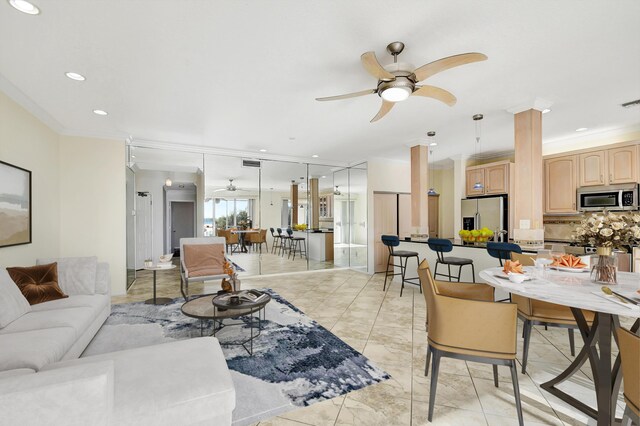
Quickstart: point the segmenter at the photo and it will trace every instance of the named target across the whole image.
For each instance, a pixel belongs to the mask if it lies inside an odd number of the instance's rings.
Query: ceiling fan
[[[230,192],[241,191],[247,191],[247,190],[236,187],[233,183],[233,180],[235,179],[229,179],[229,185],[226,186],[226,187],[214,190],[213,192],[219,192],[226,191]]]
[[[385,50],[394,57],[394,63],[384,66],[380,65],[373,51],[367,52],[361,55],[361,62],[367,72],[378,79],[377,88],[341,95],[317,98],[318,101],[328,101],[344,99],[372,94],[378,94],[382,99],[381,108],[371,122],[377,121],[387,114],[396,103],[404,100],[411,96],[420,96],[436,99],[450,106],[456,104],[456,97],[448,91],[434,86],[416,84],[442,71],[465,64],[486,60],[487,56],[481,53],[466,53],[443,58],[416,68],[409,64],[397,62],[397,57],[405,47],[404,43],[398,41],[389,44]]]

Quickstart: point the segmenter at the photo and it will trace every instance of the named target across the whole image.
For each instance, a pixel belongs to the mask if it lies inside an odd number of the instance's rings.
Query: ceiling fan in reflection
[[[249,190],[236,187],[233,183],[233,179],[229,179],[229,183],[226,187],[214,190],[213,192],[220,192],[224,191],[228,192],[245,191],[249,191]]]

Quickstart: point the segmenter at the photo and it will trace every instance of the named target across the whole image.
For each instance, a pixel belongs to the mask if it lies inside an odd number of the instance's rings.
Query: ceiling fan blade
[[[377,92],[377,89],[371,89],[367,90],[346,94],[333,96],[328,97],[316,98],[317,101],[329,101],[345,99],[362,96],[370,94],[373,94]]]
[[[222,189],[217,189],[212,192],[220,192],[228,190],[225,188],[220,188]]]
[[[414,73],[418,82],[426,79],[438,73],[449,69],[455,67],[475,62],[483,61],[487,59],[487,56],[481,53],[466,53],[440,59],[417,68]]]
[[[394,102],[388,102],[383,100],[381,107],[379,111],[376,115],[370,122],[372,123],[376,121],[377,121],[383,117],[392,109],[395,104]]]
[[[386,81],[393,81],[396,77],[392,74],[384,69],[377,59],[375,54],[372,50],[371,52],[367,52],[361,55],[361,61],[364,68],[368,72],[379,80]]]
[[[426,85],[421,86],[415,86],[420,88],[413,92],[411,96],[418,96],[429,97],[441,101],[449,106],[453,106],[457,101],[456,97],[451,93],[443,89],[434,86]]]

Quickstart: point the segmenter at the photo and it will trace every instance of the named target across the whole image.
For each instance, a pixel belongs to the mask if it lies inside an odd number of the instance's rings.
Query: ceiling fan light
[[[407,99],[411,95],[412,91],[411,87],[403,86],[397,86],[393,87],[389,87],[383,90],[380,95],[385,101],[392,102],[399,102]]]

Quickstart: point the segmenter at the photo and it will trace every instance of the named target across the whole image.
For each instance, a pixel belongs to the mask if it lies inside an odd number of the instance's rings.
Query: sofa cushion
[[[0,330],[0,335],[13,333],[62,327],[69,327],[75,330],[74,340],[79,338],[89,326],[92,322],[97,313],[92,307],[74,307],[72,308],[60,309],[44,311],[33,311],[26,314],[6,327]]]
[[[0,330],[12,322],[31,310],[30,304],[13,281],[5,269],[0,269]]]
[[[95,293],[100,294],[110,294],[110,284],[111,286],[110,277],[110,268],[108,263],[101,262],[97,264],[97,268],[95,288]]]
[[[0,380],[5,379],[11,377],[24,376],[22,375],[32,374],[36,372],[35,370],[28,368],[19,368],[17,369],[8,370],[4,371],[0,371]]]
[[[70,327],[60,327],[56,328],[51,328],[15,333],[0,334],[0,371],[21,368],[30,368],[35,370],[39,370],[45,365],[59,361],[72,346],[76,339],[76,333],[74,329]]]
[[[56,263],[50,263],[27,267],[8,267],[7,271],[12,279],[30,304],[32,305],[52,300],[68,297],[61,289],[58,285],[58,280],[57,267]]]
[[[82,295],[95,294],[95,289],[97,273],[97,257],[72,257],[53,259],[38,259],[36,263],[39,265],[53,262],[57,262],[58,268],[59,285],[67,295]]]
[[[113,407],[114,369],[112,361],[89,364],[5,379],[0,381],[0,425],[63,425],[67,426],[108,425],[110,421]]]
[[[100,361],[113,360],[115,375],[115,397],[113,418],[112,423],[120,425],[167,425],[203,422],[211,417],[212,411],[221,412],[231,412],[235,407],[235,392],[230,374],[218,341],[212,337],[202,337],[93,356],[61,362],[45,366],[42,371],[46,371]]]
[[[99,312],[110,303],[110,298],[105,295],[96,294],[94,295],[79,295],[47,302],[31,306],[31,311],[44,311],[60,309],[64,309],[78,307],[89,307],[93,309],[95,313]]]

